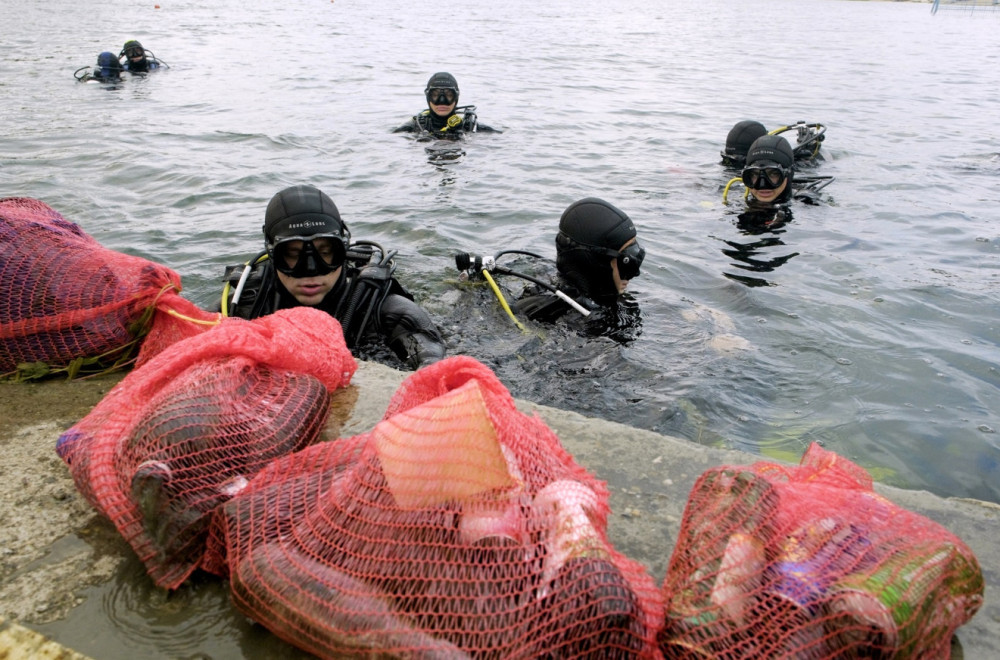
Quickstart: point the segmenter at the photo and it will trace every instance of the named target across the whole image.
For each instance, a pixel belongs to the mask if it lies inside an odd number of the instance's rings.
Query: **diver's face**
[[[758,201],[767,203],[772,202],[779,198],[786,188],[788,183],[787,177],[777,188],[771,189],[755,189],[751,188],[750,192]]]
[[[431,88],[427,93],[427,99],[429,107],[435,114],[441,117],[447,117],[454,111],[457,104],[457,94],[451,89]]]
[[[611,262],[612,275],[615,287],[619,295],[625,293],[629,282],[629,280],[621,278],[616,257]],[[620,252],[636,242],[635,237],[623,244],[619,250]]]
[[[332,289],[338,280],[343,269],[342,266],[324,275],[311,276],[299,278],[293,277],[279,271],[276,272],[278,279],[285,288],[296,300],[299,304],[307,306],[317,306]]]

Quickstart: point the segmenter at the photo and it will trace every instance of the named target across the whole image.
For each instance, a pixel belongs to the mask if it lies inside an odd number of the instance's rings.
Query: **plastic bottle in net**
[[[330,391],[347,385],[357,367],[344,342],[339,323],[328,314],[309,308],[294,308],[252,321],[229,319],[209,331],[177,342],[127,376],[85,418],[61,436],[56,449],[68,465],[79,490],[95,508],[108,517],[131,545],[158,586],[178,587],[203,561],[209,524],[214,510],[245,487],[259,470],[275,459],[308,446],[319,438],[328,417]]]
[[[452,357],[417,371],[404,382],[390,404],[385,417],[370,433],[318,444],[277,461],[257,475],[243,491],[220,508],[213,525],[208,563],[229,574],[235,606],[282,638],[321,657],[496,658],[532,657],[657,658],[655,635],[663,616],[660,594],[643,567],[614,550],[606,537],[607,488],[574,462],[541,419],[518,412],[508,392],[489,369],[468,357]]]
[[[984,587],[981,570],[971,550],[959,539],[935,522],[900,507],[873,491],[871,478],[858,466],[813,443],[797,468],[762,462],[749,467],[722,466],[703,473],[692,490],[663,586],[667,614],[659,638],[664,657],[729,659],[755,657],[833,658],[856,657],[939,659],[949,657],[953,631],[972,618],[981,605]]]
[[[42,202],[31,198],[0,198],[0,374],[25,373],[44,375],[52,369],[68,369],[75,373],[83,366],[96,371],[133,359],[141,337],[148,331],[154,302],[166,292],[175,297],[181,286],[178,274],[163,266],[104,248],[79,227]]]

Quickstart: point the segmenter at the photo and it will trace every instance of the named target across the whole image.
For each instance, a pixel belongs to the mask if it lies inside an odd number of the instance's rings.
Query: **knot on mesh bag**
[[[55,370],[65,370],[72,376],[82,371],[97,371],[118,367],[134,358],[141,337],[148,331],[152,305],[163,290],[180,291],[180,278],[172,270],[144,259],[106,249],[76,225],[42,202],[31,198],[0,198],[0,374],[17,374],[23,378],[44,376]]]
[[[982,573],[974,554],[960,539],[933,521],[902,508],[873,491],[871,477],[855,463],[812,444],[796,468],[762,461],[749,467],[723,466],[705,472],[693,487],[663,585],[667,611],[659,641],[665,657],[798,657],[821,658],[867,657],[948,658],[953,631],[973,617],[983,601]]]
[[[425,367],[408,377],[392,399],[385,417],[370,433],[318,444],[274,462],[218,511],[211,538],[217,566],[229,573],[235,606],[279,636],[318,656],[483,657],[652,657],[656,653],[655,632],[663,618],[659,592],[643,567],[614,551],[607,538],[607,488],[576,463],[541,419],[518,412],[510,394],[486,366],[460,355]]]
[[[356,368],[335,318],[312,308],[294,308],[252,321],[228,319],[210,331],[179,341],[128,375],[83,419],[60,437],[56,450],[67,463],[78,489],[96,509],[109,518],[136,552],[159,587],[176,588],[202,563],[211,513],[243,488],[268,462],[309,445],[319,437],[328,416],[330,391],[348,384]]]

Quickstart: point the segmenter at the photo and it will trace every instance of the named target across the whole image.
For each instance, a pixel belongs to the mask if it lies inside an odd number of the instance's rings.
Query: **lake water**
[[[930,4],[826,0],[502,1],[433,7],[399,0],[364,2],[310,0],[93,2],[6,0],[0,6],[1,195],[41,198],[107,246],[168,265],[181,274],[187,297],[204,306],[215,304],[222,270],[256,253],[267,199],[284,186],[311,182],[332,196],[356,238],[374,239],[399,251],[400,277],[445,329],[453,353],[468,353],[491,365],[517,396],[709,444],[795,460],[812,440],[853,459],[890,485],[1000,502],[1000,223],[999,47],[995,13],[930,12]],[[457,281],[453,254],[516,248],[552,254],[557,219],[568,203],[591,194],[611,201],[633,217],[648,253],[642,275],[629,286],[643,313],[642,335],[626,346],[553,332],[520,334],[490,297]],[[771,128],[801,120],[826,124],[825,160],[810,174],[834,175],[824,205],[795,205],[793,221],[776,231],[748,235],[737,226],[738,196],[723,206],[724,171],[717,155],[733,122],[755,118]],[[483,122],[506,131],[501,135],[477,135],[444,152],[390,130],[423,107],[423,85],[438,70],[452,71]],[[72,72],[136,37],[171,69],[111,86],[75,83]]]

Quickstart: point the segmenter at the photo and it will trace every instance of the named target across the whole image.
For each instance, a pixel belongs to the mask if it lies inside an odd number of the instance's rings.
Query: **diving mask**
[[[346,259],[346,247],[340,236],[334,234],[326,235],[319,235],[283,237],[268,247],[268,253],[276,270],[291,277],[298,278],[324,276],[341,267]]]
[[[785,181],[789,174],[789,170],[780,166],[774,165],[773,166],[757,167],[759,166],[747,167],[742,171],[742,181],[749,189],[766,189],[771,190],[779,188]]]
[[[455,90],[446,88],[431,88],[427,90],[426,94],[428,102],[433,105],[451,105],[457,101],[457,93]]]

